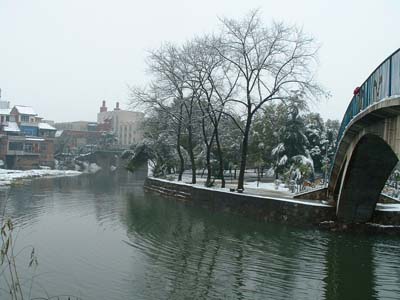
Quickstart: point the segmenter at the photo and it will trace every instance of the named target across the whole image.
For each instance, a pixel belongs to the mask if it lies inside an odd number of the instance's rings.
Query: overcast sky
[[[313,107],[325,118],[341,119],[351,97],[353,89],[364,81],[377,65],[400,46],[400,40],[398,16],[400,12],[400,0],[338,0],[334,1],[322,0],[200,0],[195,1],[183,0],[140,0],[0,0],[0,86],[3,100],[8,100],[15,104],[30,105],[43,117],[57,121],[94,120],[102,100],[107,100],[109,109],[119,100],[125,108],[128,97],[128,84],[144,84],[146,50],[154,48],[166,41],[181,42],[198,34],[215,31],[218,27],[218,16],[240,18],[253,8],[260,8],[262,16],[268,24],[273,19],[301,26],[318,40],[321,45],[319,56],[320,64],[318,75],[319,80],[332,94],[331,98]]]

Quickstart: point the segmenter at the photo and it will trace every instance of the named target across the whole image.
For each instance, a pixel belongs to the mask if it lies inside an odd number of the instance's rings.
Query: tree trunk
[[[219,162],[219,175],[221,179],[221,188],[224,188],[225,186],[224,170],[224,166],[223,155],[219,139],[219,134],[218,129],[216,126],[215,135],[216,143]]]
[[[202,113],[202,120],[201,125],[202,123],[202,129],[203,141],[206,147],[206,162],[207,176],[205,184],[206,188],[211,186],[211,177],[212,173],[211,160],[211,152],[213,141],[215,134],[215,127],[209,141],[208,140],[208,139],[205,120],[206,120],[204,111],[201,105],[200,100],[199,102],[199,106]]]
[[[179,158],[179,166],[178,177],[178,181],[182,181],[182,177],[184,170],[184,159],[181,151],[180,138],[181,137],[178,137],[177,148],[177,150]]]
[[[246,166],[247,159],[248,143],[249,136],[251,124],[251,117],[249,114],[246,121],[246,126],[244,132],[242,144],[241,160],[239,174],[238,182],[238,186],[237,189],[245,190],[244,189],[244,178]]]
[[[212,186],[211,185],[211,181],[212,169],[210,160],[211,154],[211,147],[207,145],[206,156],[206,161],[207,173],[207,177],[205,185],[208,187]]]
[[[181,136],[181,121],[179,121],[177,133],[177,143],[176,145],[177,149],[176,149],[178,154],[179,160],[179,166],[178,181],[182,181],[182,177],[184,170],[184,159],[181,150],[181,142],[180,144]],[[182,109],[181,107],[181,111],[182,113]]]
[[[196,184],[196,168],[194,155],[193,150],[193,140],[192,125],[189,125],[188,128],[188,150],[191,163],[192,177],[192,184]]]

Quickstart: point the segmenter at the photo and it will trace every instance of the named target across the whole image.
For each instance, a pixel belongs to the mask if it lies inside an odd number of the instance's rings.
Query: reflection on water
[[[141,176],[122,172],[113,175],[100,173],[94,176],[85,175],[78,177],[35,180],[7,191],[1,191],[1,208],[7,202],[6,211],[18,224],[18,247],[34,244],[38,254],[39,264],[34,276],[35,296],[44,295],[44,288],[50,295],[71,294],[88,299],[396,299],[400,293],[399,277],[400,267],[400,243],[398,238],[344,234],[333,234],[312,229],[299,229],[280,225],[256,223],[240,217],[216,213],[162,198],[156,195],[143,193]],[[33,270],[25,271],[22,266],[26,278],[32,278]],[[0,290],[0,300],[8,296]],[[23,255],[18,258],[19,262],[26,260]]]

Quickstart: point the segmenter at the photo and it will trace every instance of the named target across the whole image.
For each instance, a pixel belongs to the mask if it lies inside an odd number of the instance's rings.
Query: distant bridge
[[[340,222],[351,223],[366,222],[370,220],[374,212],[377,201],[388,177],[399,160],[400,154],[400,48],[377,67],[362,85],[354,91],[354,95],[346,111],[339,130],[337,148],[330,175],[327,193],[328,197],[336,201],[336,207],[337,217]]]

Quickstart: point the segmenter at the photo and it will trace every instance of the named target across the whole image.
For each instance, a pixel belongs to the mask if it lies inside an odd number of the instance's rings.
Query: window
[[[28,123],[29,121],[29,116],[27,115],[21,115],[21,122],[25,122]]]
[[[20,127],[23,133],[28,136],[37,136],[38,134],[38,128],[36,127],[26,126],[22,126]]]
[[[42,143],[40,146],[40,150],[42,153],[47,151],[47,144],[46,143]]]
[[[31,143],[25,143],[24,147],[24,151],[29,152],[33,152],[33,144]]]
[[[9,150],[14,151],[22,151],[23,149],[23,143],[21,142],[9,142]]]

